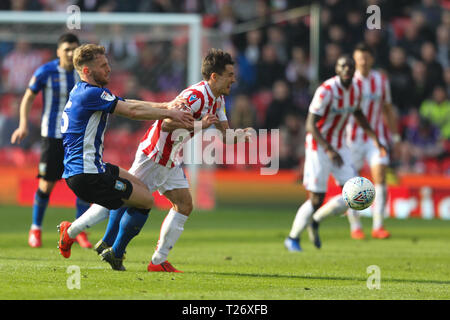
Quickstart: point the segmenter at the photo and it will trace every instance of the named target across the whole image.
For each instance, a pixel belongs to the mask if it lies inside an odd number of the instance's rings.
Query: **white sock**
[[[167,260],[169,252],[173,247],[177,241],[184,229],[184,225],[188,218],[188,216],[179,213],[172,208],[169,212],[162,224],[160,232],[160,237],[158,241],[157,247],[152,257],[152,263],[156,265],[162,263]]]
[[[327,203],[322,206],[314,213],[313,218],[316,222],[319,222],[325,218],[331,215],[339,215],[345,213],[348,208],[348,207],[344,200],[343,200],[341,195],[339,194],[334,197],[327,202]]]
[[[309,223],[311,217],[314,212],[314,209],[310,200],[308,200],[302,204],[298,210],[295,218],[290,232],[289,235],[290,238],[296,239],[300,237],[300,235]]]
[[[380,228],[383,226],[383,222],[387,197],[387,189],[386,185],[382,184],[376,184],[375,187],[376,196],[374,201],[373,210],[373,229],[375,230]]]
[[[71,224],[67,231],[70,238],[74,238],[80,233],[86,229],[104,220],[109,217],[109,209],[108,209],[97,204],[93,204],[88,210]]]
[[[362,229],[362,225],[360,219],[360,215],[358,211],[357,210],[349,209],[347,213],[348,221],[349,219],[350,227],[351,231],[354,231],[358,229]]]
[[[31,230],[41,230],[42,229],[41,226],[40,226],[33,224],[31,226]]]

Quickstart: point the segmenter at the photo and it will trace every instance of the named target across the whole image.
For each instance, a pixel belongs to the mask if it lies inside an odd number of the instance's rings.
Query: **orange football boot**
[[[148,264],[147,270],[150,272],[170,272],[183,273],[182,271],[175,269],[167,260],[161,264],[155,265],[150,261],[149,266]]]
[[[60,225],[57,226],[60,236],[58,243],[58,248],[60,252],[61,255],[65,258],[69,258],[71,254],[71,248],[72,244],[77,240],[70,238],[67,232],[68,228],[70,227],[71,223],[67,221],[63,221]]]
[[[365,235],[363,231],[361,230],[363,229],[356,229],[351,232],[351,238],[358,240],[361,240],[365,238]]]
[[[382,227],[381,227],[378,229],[372,230],[372,238],[381,239],[386,239],[390,237],[390,233]]]
[[[92,248],[92,244],[89,241],[87,237],[87,235],[84,231],[82,232],[76,236],[75,240],[77,241],[82,248]]]
[[[29,233],[28,244],[31,246],[29,247],[37,248],[42,246],[41,235],[41,230],[39,229],[30,229]]]

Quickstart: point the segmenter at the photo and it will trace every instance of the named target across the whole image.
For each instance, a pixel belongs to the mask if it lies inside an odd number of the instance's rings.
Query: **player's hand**
[[[217,116],[215,115],[210,114],[206,114],[205,117],[203,117],[201,121],[202,121],[202,128],[205,129],[211,126],[211,125],[219,123],[219,120]]]
[[[188,104],[187,99],[180,96],[177,96],[176,98],[168,103],[168,109],[175,109],[182,110],[186,110]]]
[[[194,118],[190,112],[178,110],[176,109],[169,109],[168,112],[169,112],[168,117],[173,121],[180,124],[180,126],[185,128],[188,127],[192,127],[194,120]]]
[[[11,143],[13,144],[18,143],[19,145],[24,138],[28,135],[28,130],[27,128],[19,127],[13,133],[11,137]]]
[[[342,158],[339,154],[338,152],[331,148],[326,150],[326,153],[334,165],[338,167],[341,167],[343,164],[344,163]]]
[[[387,153],[387,148],[378,141],[377,143],[377,147],[379,150],[381,158],[382,157],[383,157],[387,156],[388,152]]]

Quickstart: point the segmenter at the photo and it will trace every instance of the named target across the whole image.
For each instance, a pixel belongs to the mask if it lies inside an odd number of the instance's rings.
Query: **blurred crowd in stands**
[[[370,0],[362,1],[340,0],[321,0],[321,13],[319,83],[333,76],[336,59],[342,53],[352,53],[355,44],[364,41],[375,51],[376,68],[383,70],[389,77],[393,102],[399,115],[399,126],[402,137],[402,147],[393,157],[392,164],[398,172],[412,172],[450,175],[450,65],[449,61],[450,1],[442,0]],[[47,11],[65,11],[70,4],[78,5],[83,12],[202,13],[205,32],[216,30],[227,37],[222,48],[232,53],[236,62],[237,81],[227,102],[227,113],[233,127],[253,127],[257,129],[280,129],[280,167],[300,169],[304,153],[304,125],[308,107],[317,83],[313,83],[313,68],[310,57],[310,16],[298,17],[274,24],[270,18],[276,13],[311,4],[311,1],[291,0],[129,0],[1,0],[0,10]],[[113,71],[110,87],[113,92],[124,97],[160,101],[170,99],[186,87],[187,39],[182,40],[144,42],[123,35],[123,26],[113,25],[110,31],[114,36],[99,41],[107,48]],[[1,75],[0,134],[0,162],[36,163],[38,159],[39,128],[41,100],[31,114],[34,131],[22,145],[20,150],[11,147],[9,141],[11,134],[18,124],[19,103],[32,74],[37,67],[54,57],[54,48],[40,48],[29,42],[17,38],[17,42],[0,42]],[[127,167],[131,165],[136,147],[149,123],[114,119],[104,144],[111,162]],[[381,14],[381,29],[368,30],[366,8],[372,4],[379,5]],[[256,21],[256,28],[237,32],[237,26],[247,21]]]

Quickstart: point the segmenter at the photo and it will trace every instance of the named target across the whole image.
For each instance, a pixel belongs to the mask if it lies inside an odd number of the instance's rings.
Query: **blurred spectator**
[[[62,12],[66,12],[67,8],[75,1],[67,0],[42,0],[40,1],[43,6],[42,10],[47,11]]]
[[[424,118],[430,121],[431,123],[439,128],[443,138],[450,140],[450,102],[446,94],[445,90],[442,86],[438,86],[434,88],[433,93],[431,99],[428,99],[423,102],[420,107],[420,115]]]
[[[73,4],[77,5],[80,9],[81,12],[112,12],[115,6],[115,1],[111,0],[75,0]]]
[[[328,33],[327,37],[328,41],[337,45],[341,48],[344,53],[350,53],[352,50],[349,43],[346,38],[346,33],[342,25],[332,24],[328,29]]]
[[[106,49],[107,54],[113,70],[128,70],[134,68],[138,61],[138,50],[136,41],[130,36],[124,35],[124,25],[114,24],[110,26],[109,37],[105,37],[100,40],[100,45],[103,45]]]
[[[294,47],[291,52],[291,59],[288,63],[286,69],[286,79],[291,83],[295,83],[299,78],[303,78],[309,81],[312,75],[312,70],[311,65],[308,60],[307,54],[303,48],[299,47]]]
[[[364,41],[371,49],[374,53],[375,61],[375,65],[378,67],[385,67],[388,63],[389,50],[387,42],[386,35],[381,32],[383,31],[376,29],[371,30],[367,28],[364,34]]]
[[[9,53],[5,58],[2,65],[3,90],[13,93],[23,94],[35,70],[44,62],[41,54],[39,51],[32,49],[31,44],[23,39],[20,39],[16,42],[14,50]]]
[[[305,133],[304,126],[305,120],[296,113],[288,112],[284,118],[281,126],[280,127],[280,164],[280,168],[285,169],[291,169],[299,167],[300,163],[300,160],[304,154],[304,149]]]
[[[159,66],[162,58],[159,49],[160,49],[160,45],[152,43],[146,43],[143,48],[139,51],[139,61],[135,68],[132,69],[132,71],[136,76],[138,81],[142,87],[147,89],[151,91],[157,91],[157,85]]]
[[[265,123],[264,128],[268,129],[272,129],[279,128],[285,116],[290,112],[295,112],[295,107],[292,102],[291,96],[290,89],[286,81],[282,80],[279,80],[274,83],[272,91],[273,91],[273,99],[269,105],[267,110]]]
[[[434,44],[431,42],[424,42],[421,47],[421,58],[425,64],[426,70],[426,80],[429,85],[433,88],[437,85],[443,83],[443,68],[436,59],[436,50]]]
[[[450,97],[450,66],[444,70],[444,85],[445,83],[447,97]]]
[[[284,79],[284,68],[283,64],[279,61],[276,50],[274,46],[270,44],[265,44],[262,49],[262,53],[260,61],[257,66],[257,75],[258,79],[259,89],[268,89],[272,87],[273,83],[277,80]]]
[[[439,5],[437,0],[421,0],[421,4],[417,6],[417,10],[421,12],[423,15],[426,22],[426,23],[431,26],[429,27],[436,28],[439,23],[441,19],[441,15],[442,9]]]
[[[336,44],[332,43],[330,43],[326,45],[325,50],[325,56],[323,60],[322,58],[322,62],[320,67],[319,74],[320,81],[324,81],[332,77],[336,74],[335,71],[335,65],[338,58],[343,52],[342,53],[341,47]]]
[[[410,90],[408,95],[410,99],[410,106],[414,108],[419,108],[420,104],[430,95],[433,89],[426,79],[426,73],[427,73],[425,64],[421,61],[414,62],[412,67],[413,85]]]
[[[387,70],[389,77],[391,87],[391,91],[392,99],[402,113],[405,114],[407,110],[411,103],[410,95],[411,85],[413,81],[410,68],[406,60],[406,56],[404,50],[400,47],[394,47],[390,49],[389,60],[389,64]]]
[[[449,46],[450,40],[449,31],[450,33],[449,27],[446,26],[442,24],[437,29],[437,60],[441,65],[444,68],[450,66],[449,62],[450,58],[450,50]]]
[[[419,38],[422,42],[427,41],[433,41],[435,40],[435,36],[433,31],[430,26],[425,14],[422,10],[418,9],[420,10],[413,10],[411,13],[411,18],[412,24],[416,26],[418,29],[418,36]],[[435,23],[439,23],[438,19]]]
[[[443,142],[438,128],[436,127],[428,120],[417,117],[419,116],[411,115],[416,118],[414,126],[411,126],[406,129],[406,136],[401,149],[402,171],[410,172],[423,173],[425,170],[425,162],[428,160],[435,159],[443,155],[445,151]]]
[[[180,45],[176,46],[175,45],[170,47],[170,57],[162,62],[160,75],[158,78],[158,87],[159,91],[174,91],[179,92],[183,89],[186,82],[186,49],[184,45]]]
[[[262,45],[262,33],[260,30],[256,29],[257,30],[252,30],[246,33],[246,45],[244,51],[244,53],[245,57],[250,64],[255,65],[257,64],[260,58],[261,51]]]
[[[11,147],[15,147],[11,142],[11,136],[16,129],[19,125],[20,116],[19,112],[20,108],[19,108],[21,97],[19,96],[15,96],[11,98],[13,99],[8,99],[8,103],[2,104],[0,111],[0,148]],[[20,148],[27,150],[31,148],[35,143],[40,143],[40,128],[30,121],[29,126],[29,133],[27,137],[20,142]]]
[[[239,128],[243,128],[252,127],[256,129],[258,127],[256,124],[256,113],[255,108],[252,104],[248,96],[243,94],[239,94],[232,100],[234,101],[230,119],[231,121],[232,127]]]
[[[288,48],[286,39],[282,29],[281,28],[276,26],[273,26],[267,29],[267,41],[272,45],[273,45],[276,51],[278,59],[282,64],[286,64],[288,60],[288,54],[287,50]]]
[[[347,20],[346,35],[348,38],[350,48],[354,47],[358,43],[362,42],[364,37],[365,23],[364,16],[360,10],[354,8],[347,12]]]
[[[423,40],[419,38],[419,30],[418,26],[410,22],[405,29],[404,36],[396,43],[404,49],[408,57],[415,59],[420,59],[420,50]]]

